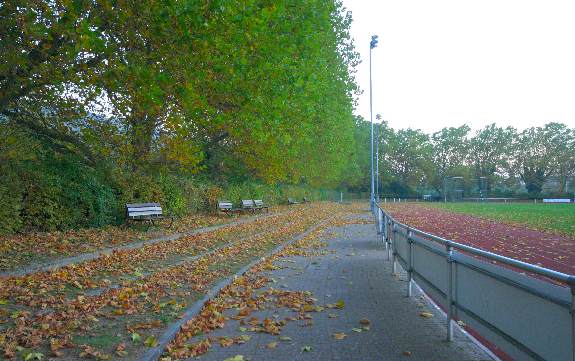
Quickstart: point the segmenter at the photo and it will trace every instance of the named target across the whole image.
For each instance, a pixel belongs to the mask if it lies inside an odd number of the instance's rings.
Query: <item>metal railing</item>
[[[407,273],[407,297],[411,296],[411,289],[413,281],[447,313],[447,341],[452,340],[454,321],[463,322],[483,338],[517,360],[575,360],[575,275],[566,274],[513,259],[439,237],[398,222],[378,205],[375,216],[377,229],[387,250],[387,256],[392,262],[392,272],[396,272],[398,262]],[[550,279],[567,286],[552,283]],[[535,276],[528,276],[525,271]]]

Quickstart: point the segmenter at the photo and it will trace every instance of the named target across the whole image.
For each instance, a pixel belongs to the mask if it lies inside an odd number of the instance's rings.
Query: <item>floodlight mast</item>
[[[375,196],[376,202],[380,202],[379,182],[380,178],[379,167],[379,152],[380,144],[382,137],[382,130],[381,128],[382,124],[381,119],[382,119],[380,114],[377,114],[375,119],[379,121],[377,124],[376,131],[376,142],[375,140],[376,153],[375,164],[376,162],[375,171]]]
[[[378,35],[373,35],[370,42],[369,65],[369,74],[370,78],[369,82],[370,92],[370,110],[371,132],[371,150],[370,154],[371,162],[371,188],[370,201],[371,209],[372,213],[375,213],[375,193],[374,170],[374,125],[373,121],[372,100],[372,50],[377,46],[378,40]]]

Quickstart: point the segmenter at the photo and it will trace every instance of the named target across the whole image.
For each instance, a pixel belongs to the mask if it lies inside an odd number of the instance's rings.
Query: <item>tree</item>
[[[429,136],[418,130],[414,130],[409,128],[397,130],[386,129],[386,133],[384,145],[385,152],[383,158],[383,163],[380,168],[386,170],[387,182],[394,181],[404,189],[412,190],[424,183],[426,179],[426,171],[428,168],[432,153],[432,147],[429,141]]]
[[[512,143],[517,134],[515,129],[511,127],[504,128],[498,127],[493,123],[476,132],[469,141],[468,156],[469,162],[472,167],[475,178],[485,177],[487,181],[486,188],[489,193],[495,181],[495,175],[503,173],[509,158],[512,147]]]
[[[105,68],[114,51],[109,38],[113,12],[110,2],[102,0],[65,2],[57,1],[34,1],[8,0],[0,8],[0,113],[13,124],[27,128],[47,140],[53,148],[62,151],[76,151],[82,154],[88,162],[95,164],[97,156],[82,141],[77,131],[84,108],[99,93],[95,85],[100,70]]]
[[[431,186],[437,190],[440,194],[443,194],[444,179],[448,176],[460,175],[461,169],[465,166],[465,162],[468,152],[468,142],[467,138],[470,128],[466,125],[458,127],[443,128],[441,131],[435,133],[431,136],[432,152],[432,167],[430,167],[428,178]]]
[[[551,164],[553,169],[553,173],[558,179],[559,187],[558,191],[563,194],[566,190],[566,185],[569,177],[575,175],[575,131],[569,128],[564,124],[553,122],[545,125],[544,131],[549,143],[549,150],[551,158]]]
[[[533,196],[537,196],[541,193],[542,187],[548,177],[554,172],[552,146],[549,129],[538,127],[531,127],[520,133],[513,144],[513,156],[511,160],[511,170],[520,176],[525,185],[528,192]]]

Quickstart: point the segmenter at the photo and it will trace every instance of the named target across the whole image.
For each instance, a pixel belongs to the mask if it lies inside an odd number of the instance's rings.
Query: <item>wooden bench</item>
[[[269,212],[269,208],[268,206],[264,204],[263,200],[253,200],[254,204],[256,209],[262,210],[266,210],[266,212]]]
[[[134,203],[132,204],[126,204],[126,216],[127,222],[133,222],[138,221],[149,222],[153,225],[155,225],[154,221],[158,220],[171,219],[170,228],[174,220],[172,216],[168,216],[164,214],[161,205],[158,203]]]
[[[250,199],[245,199],[247,200],[241,200],[241,209],[244,211],[250,211],[255,212],[256,208],[255,202],[254,201]]]
[[[288,198],[288,205],[300,204],[298,203],[300,202],[298,202],[293,198]]]
[[[224,213],[229,215],[235,212],[237,212],[240,210],[233,208],[232,202],[225,200],[219,200],[217,206],[217,211],[220,212]]]

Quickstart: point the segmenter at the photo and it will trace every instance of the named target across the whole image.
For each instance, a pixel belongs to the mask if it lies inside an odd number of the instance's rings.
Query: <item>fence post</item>
[[[412,233],[411,229],[408,228],[407,232],[408,248],[407,263],[408,261],[407,270],[407,290],[406,297],[411,297],[412,285],[412,246],[413,242],[411,236],[412,238]]]
[[[388,262],[391,258],[391,231],[392,225],[391,220],[388,219],[387,223],[386,236],[386,241],[387,257]]]
[[[448,282],[448,286],[446,298],[447,306],[447,341],[451,341],[453,336],[453,329],[452,325],[453,313],[453,300],[452,302],[453,292],[453,249],[451,245],[447,244],[446,246],[447,254],[447,260]]]
[[[383,216],[382,217],[382,230],[381,234],[382,238],[382,243],[384,243],[385,248],[387,251],[387,216],[386,214],[382,212]]]
[[[395,274],[396,272],[396,253],[394,243],[395,245],[396,231],[397,233],[396,226],[396,225],[393,221],[392,224],[392,231],[391,244],[392,262],[392,274]]]
[[[573,361],[575,361],[575,285],[573,284],[572,283],[570,287],[571,289],[572,300],[571,305],[571,312],[570,310],[571,316],[571,321],[572,331],[571,329],[572,335],[572,355]]]
[[[377,211],[378,209],[377,224],[377,235],[382,234],[382,215],[382,211],[378,206]]]

